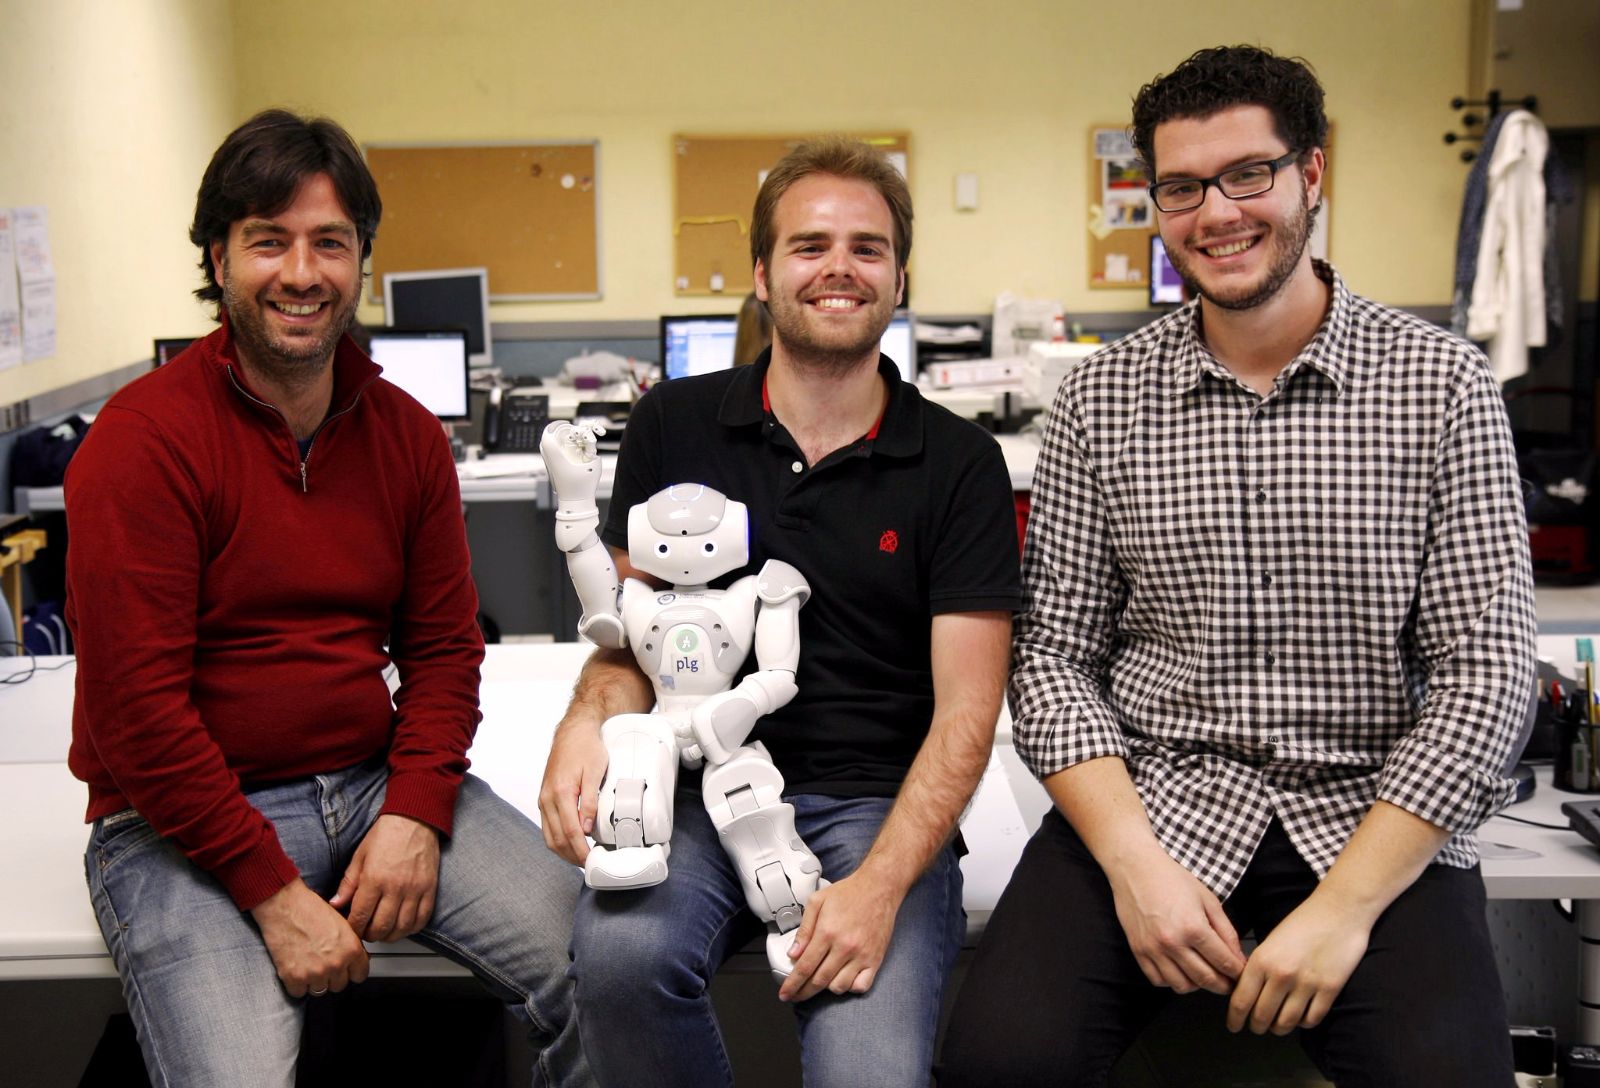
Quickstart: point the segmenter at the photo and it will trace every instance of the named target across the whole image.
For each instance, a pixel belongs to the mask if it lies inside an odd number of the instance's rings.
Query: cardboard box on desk
[[[1084,343],[1061,341],[1037,341],[1030,344],[1022,376],[1023,389],[1036,403],[1048,407],[1054,398],[1057,387],[1067,374],[1079,363],[1105,345],[1098,343]]]

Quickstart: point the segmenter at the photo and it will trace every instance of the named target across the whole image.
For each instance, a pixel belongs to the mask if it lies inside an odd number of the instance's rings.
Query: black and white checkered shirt
[[[1435,860],[1463,868],[1477,863],[1474,829],[1512,796],[1504,769],[1532,690],[1536,622],[1519,481],[1501,396],[1481,352],[1421,320],[1352,295],[1329,266],[1316,269],[1333,287],[1333,304],[1321,330],[1262,398],[1232,376],[1202,345],[1193,304],[1095,354],[1065,379],[1055,399],[1037,469],[1023,562],[1031,609],[1019,620],[1011,692],[1017,752],[1040,778],[1093,757],[1124,757],[1161,844],[1221,898],[1232,891],[1274,815],[1317,874],[1325,874],[1375,799],[1383,799],[1454,833]]]

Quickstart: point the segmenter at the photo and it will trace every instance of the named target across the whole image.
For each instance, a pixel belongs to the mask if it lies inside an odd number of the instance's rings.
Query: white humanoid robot
[[[783,780],[762,743],[744,743],[759,717],[787,704],[797,691],[798,615],[810,588],[796,568],[775,559],[723,590],[707,589],[709,581],[744,566],[749,559],[747,507],[699,484],[671,485],[629,510],[629,563],[671,585],[661,590],[633,578],[620,583],[608,550],[597,535],[599,466],[594,429],[556,420],[543,433],[540,448],[557,499],[556,538],[582,605],[578,634],[601,647],[630,648],[655,689],[657,713],[612,716],[601,727],[609,763],[599,794],[593,848],[585,861],[585,882],[593,889],[645,888],[667,879],[677,765],[705,766],[702,799],[740,878],[750,909],[768,924],[767,957],[779,979],[790,973],[788,950],[810,896],[822,885],[819,861],[796,833],[793,807],[781,799]],[[753,644],[759,668],[732,686]]]

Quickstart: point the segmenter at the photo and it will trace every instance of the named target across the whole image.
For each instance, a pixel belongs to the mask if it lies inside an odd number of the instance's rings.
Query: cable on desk
[[[0,640],[0,648],[10,647],[23,652],[15,656],[27,656],[29,663],[24,671],[0,677],[0,686],[10,686],[19,685],[31,679],[38,672],[56,671],[74,662],[76,657],[70,657],[57,665],[40,667],[37,663],[37,656],[27,651],[24,644],[16,640]]]
[[[1552,824],[1509,815],[1502,812],[1496,814],[1497,817],[1503,819],[1527,825],[1547,829],[1565,831],[1571,830],[1571,826],[1567,824]]]

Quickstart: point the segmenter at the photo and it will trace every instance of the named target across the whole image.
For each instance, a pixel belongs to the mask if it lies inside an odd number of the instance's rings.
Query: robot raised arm
[[[758,575],[755,650],[758,670],[746,676],[735,688],[704,700],[695,707],[690,718],[694,736],[706,759],[715,764],[727,762],[745,741],[759,718],[786,705],[797,692],[795,677],[799,656],[799,610],[810,596],[809,585],[797,569],[781,561],[769,560]]]
[[[597,534],[599,519],[595,500],[601,473],[595,429],[562,421],[552,421],[541,436],[540,449],[557,502],[555,535],[557,547],[566,555],[568,572],[584,611],[577,626],[579,635],[602,647],[621,648],[628,645],[618,603],[621,586],[609,552]]]

